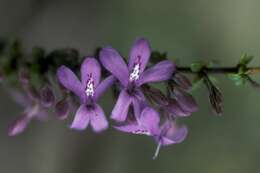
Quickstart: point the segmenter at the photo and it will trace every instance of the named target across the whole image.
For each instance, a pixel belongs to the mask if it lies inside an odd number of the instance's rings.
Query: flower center
[[[132,72],[131,71],[129,79],[132,83],[132,81],[137,81],[135,80],[139,79],[140,75],[140,68],[141,64],[140,59],[142,57],[138,56],[137,59],[137,61],[134,65]]]
[[[136,134],[143,134],[150,135],[149,131],[144,129],[136,129],[138,130],[134,130],[133,133]]]
[[[90,96],[93,97],[94,95],[94,81],[92,77],[92,75],[90,75],[88,81],[87,79],[87,83],[86,87],[85,92],[88,97]]]

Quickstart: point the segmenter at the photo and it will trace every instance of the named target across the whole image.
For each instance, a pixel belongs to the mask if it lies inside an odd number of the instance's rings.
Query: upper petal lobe
[[[143,38],[140,38],[136,40],[132,47],[130,51],[129,63],[128,64],[129,70],[132,70],[135,64],[140,63],[140,72],[143,72],[149,60],[151,54],[151,50],[150,46],[149,41]]]
[[[105,79],[99,84],[95,90],[94,99],[94,100],[98,100],[103,93],[110,87],[115,83],[116,79],[115,77],[111,75],[112,76],[110,76]]]
[[[87,83],[88,82],[90,78],[92,78],[94,82],[94,86],[96,87],[99,83],[101,75],[101,69],[100,65],[96,59],[91,57],[86,57],[82,64],[81,65],[81,81],[84,88],[86,87]]]
[[[121,82],[123,86],[127,86],[128,83],[129,73],[128,69],[123,59],[116,50],[110,47],[104,47],[100,52],[100,60],[103,66],[110,72]]]
[[[84,89],[81,83],[78,79],[76,75],[68,68],[65,66],[60,66],[57,72],[57,76],[60,83],[67,89],[71,91],[79,97],[81,98],[81,101],[84,101],[85,97]]]

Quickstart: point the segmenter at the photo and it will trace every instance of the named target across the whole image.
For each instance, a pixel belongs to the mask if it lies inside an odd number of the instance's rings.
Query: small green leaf
[[[233,74],[228,74],[228,78],[234,81],[240,80],[241,78],[242,77],[238,74],[235,74],[231,73]]]
[[[247,65],[248,64],[253,60],[253,56],[250,56],[246,54],[242,54],[241,58],[240,59],[239,64],[243,65]]]
[[[246,83],[246,79],[242,76],[244,75],[238,74],[228,74],[229,80],[230,78],[233,82],[234,80],[235,85],[237,86],[244,85]]]
[[[199,62],[195,63],[192,63],[190,66],[192,72],[196,72],[196,73],[201,71],[204,66],[202,63],[197,63]]]

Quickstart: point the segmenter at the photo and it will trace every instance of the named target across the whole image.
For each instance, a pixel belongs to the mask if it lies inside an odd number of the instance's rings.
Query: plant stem
[[[236,66],[234,67],[211,67],[213,68],[206,67],[202,69],[207,73],[223,74],[230,73],[237,73],[239,68]],[[260,67],[249,67],[246,69],[248,72],[248,74],[255,74],[260,73]],[[184,73],[195,73],[197,72],[193,72],[190,67],[177,67],[177,70]]]

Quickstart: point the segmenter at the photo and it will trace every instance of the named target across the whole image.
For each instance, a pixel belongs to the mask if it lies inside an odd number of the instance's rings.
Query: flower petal
[[[151,136],[150,132],[148,130],[141,126],[136,123],[132,123],[130,124],[118,126],[114,126],[114,128],[118,130],[123,132],[135,134],[146,135]]]
[[[70,127],[71,128],[77,130],[84,130],[87,126],[89,122],[91,114],[91,110],[90,112],[85,105],[81,105],[77,111],[74,119]]]
[[[80,97],[82,102],[86,101],[85,100],[85,96],[84,89],[81,83],[78,79],[76,75],[68,68],[65,66],[60,66],[57,72],[57,76],[60,83],[67,89],[71,91],[79,97]]]
[[[159,124],[160,120],[160,116],[159,116],[158,112],[157,112],[153,109],[149,107],[145,107],[147,108],[144,108],[142,112],[140,117],[140,121],[141,125],[147,129],[150,133],[154,135],[158,135],[160,131]]]
[[[111,118],[117,121],[125,121],[128,113],[129,107],[132,101],[132,99],[129,95],[125,90],[123,90],[121,91],[115,106],[114,107],[111,114]]]
[[[103,93],[110,87],[112,86],[110,85],[113,85],[116,80],[116,78],[115,77],[111,75],[112,76],[110,76],[105,79],[99,84],[95,90],[94,96],[94,100],[98,100]]]
[[[132,47],[130,51],[130,54],[128,66],[129,70],[131,71],[136,63],[140,63],[140,72],[143,72],[149,60],[151,54],[151,50],[150,46],[149,41],[143,38],[140,38],[136,40]]]
[[[145,96],[143,94],[141,90],[137,89],[135,92],[134,97],[132,99],[133,106],[135,118],[138,122],[139,121],[141,113],[144,107],[145,108],[147,106],[146,99],[145,101]]]
[[[108,128],[108,122],[105,116],[105,114],[103,110],[100,106],[96,104],[94,107],[94,110],[92,110],[92,113],[90,117],[90,123],[92,127],[95,132],[100,132]]]
[[[14,136],[19,134],[23,132],[27,126],[31,119],[32,118],[30,118],[25,114],[23,114],[23,115],[19,117],[14,121],[12,123],[9,127],[8,131],[8,135],[10,136]]]
[[[129,73],[128,69],[123,59],[116,50],[110,47],[104,47],[100,52],[100,60],[103,66],[110,72],[121,82],[123,86],[127,86],[128,83]]]
[[[86,57],[82,64],[81,65],[81,81],[84,88],[86,88],[87,83],[91,76],[92,80],[93,78],[94,83],[94,87],[95,87],[99,84],[101,75],[101,68],[99,62],[94,58],[90,57]]]
[[[165,146],[165,145],[169,145],[177,143],[181,143],[187,136],[188,132],[188,130],[186,126],[176,127],[178,126],[174,123],[166,121],[162,126],[162,129],[160,143]]]
[[[139,86],[145,83],[152,82],[157,82],[164,81],[170,79],[172,74],[175,70],[176,67],[175,66],[172,62],[168,60],[165,60],[158,63],[152,67],[146,70],[142,73],[141,74],[139,80],[137,80],[137,85]]]

